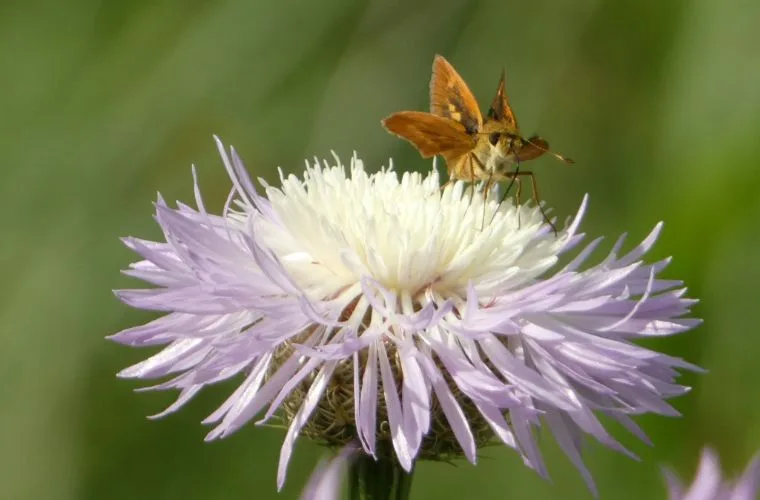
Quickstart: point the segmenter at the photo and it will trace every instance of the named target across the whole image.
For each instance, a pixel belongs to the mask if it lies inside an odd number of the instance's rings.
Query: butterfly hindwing
[[[548,151],[549,145],[546,140],[538,136],[534,136],[523,143],[523,145],[520,149],[518,155],[519,161],[527,161],[543,155]]]

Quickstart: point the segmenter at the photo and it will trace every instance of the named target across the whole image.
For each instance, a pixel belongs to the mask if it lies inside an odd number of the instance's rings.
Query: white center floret
[[[279,224],[263,217],[255,224],[258,233],[304,290],[319,291],[319,295],[328,296],[357,282],[364,276],[370,276],[390,291],[409,293],[414,296],[432,288],[441,296],[464,296],[469,282],[477,283],[476,290],[487,296],[490,288],[497,285],[501,292],[533,280],[555,263],[557,252],[568,242],[565,232],[555,235],[545,222],[539,209],[533,205],[514,206],[510,198],[501,204],[495,195],[484,204],[483,197],[477,194],[471,199],[469,186],[459,181],[441,190],[437,170],[424,177],[418,173],[404,173],[400,179],[392,167],[373,174],[365,173],[361,159],[352,158],[348,174],[336,157],[336,165],[308,165],[303,180],[293,175],[282,177],[282,189],[266,186],[267,196],[280,219]]]

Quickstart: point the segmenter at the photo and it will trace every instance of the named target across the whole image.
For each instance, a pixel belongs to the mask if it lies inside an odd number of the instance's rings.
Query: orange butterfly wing
[[[464,125],[450,119],[424,112],[410,111],[404,111],[395,113],[384,119],[382,123],[388,131],[412,143],[425,159],[439,154],[448,159],[458,156],[473,149],[475,145],[475,138],[467,133]]]
[[[576,163],[571,159],[549,150],[549,142],[538,136],[533,136],[527,140],[519,151],[517,155],[520,161],[527,161],[538,157],[546,153],[548,153],[567,164],[570,165]]]
[[[517,120],[509,104],[505,88],[505,73],[503,69],[496,93],[488,112],[488,118],[498,121],[505,125],[509,132],[516,135],[520,135]]]
[[[473,135],[481,130],[483,121],[477,101],[462,78],[448,61],[442,56],[436,55],[434,59],[430,87],[430,112],[435,115],[450,119],[461,124],[467,133]]]
[[[549,145],[547,140],[537,136],[533,136],[525,142],[516,155],[520,162],[527,161],[541,156],[547,152]]]

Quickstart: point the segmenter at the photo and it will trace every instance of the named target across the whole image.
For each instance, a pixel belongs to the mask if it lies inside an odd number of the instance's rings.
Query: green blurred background
[[[149,354],[104,341],[104,336],[154,317],[119,304],[110,289],[136,285],[118,272],[136,258],[117,239],[121,236],[161,237],[150,216],[157,189],[169,200],[192,201],[191,163],[197,163],[207,206],[220,209],[230,186],[210,137],[214,132],[239,149],[253,175],[276,181],[276,166],[300,174],[304,157],[328,156],[332,148],[345,159],[356,149],[373,169],[393,157],[399,170],[429,168],[409,145],[386,134],[379,119],[400,109],[425,109],[432,56],[441,52],[458,68],[484,107],[491,98],[502,66],[506,67],[510,98],[526,135],[537,131],[578,164],[568,168],[546,157],[534,162],[544,196],[563,217],[574,212],[586,191],[592,203],[583,227],[589,236],[631,234],[629,246],[643,238],[657,221],[665,220],[665,232],[650,258],[676,257],[664,276],[683,279],[701,303],[694,311],[706,324],[692,333],[650,344],[708,368],[711,374],[680,379],[696,390],[675,402],[685,418],[644,417],[638,420],[657,444],[653,449],[624,436],[623,440],[645,459],[639,464],[592,443],[585,454],[604,499],[664,498],[659,466],[668,463],[690,479],[701,447],[708,442],[719,449],[726,469],[736,473],[760,446],[757,310],[760,292],[759,171],[760,141],[760,2],[753,0],[636,1],[632,0],[531,1],[391,0],[118,2],[6,0],[0,4],[0,223],[2,227],[0,309],[2,390],[0,420],[0,499],[295,499],[322,451],[304,440],[297,446],[285,490],[275,493],[275,470],[283,432],[250,426],[225,441],[203,444],[206,428],[199,423],[231,392],[232,385],[210,389],[177,414],[156,422],[144,419],[172,402],[174,393],[132,393],[141,384],[115,379],[115,372]],[[542,481],[505,448],[487,449],[477,468],[466,463],[419,465],[412,498],[466,498],[475,492],[483,499],[591,498],[581,480],[550,439],[543,439],[554,484]]]

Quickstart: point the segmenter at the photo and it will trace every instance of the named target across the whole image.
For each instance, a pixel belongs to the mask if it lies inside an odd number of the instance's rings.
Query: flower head
[[[678,414],[665,400],[689,390],[675,383],[676,369],[698,369],[682,360],[635,345],[634,340],[683,332],[698,324],[698,320],[684,318],[694,301],[685,298],[681,282],[657,278],[669,260],[646,264],[640,260],[656,241],[661,224],[634,250],[621,256],[622,237],[600,264],[580,269],[600,240],[593,241],[565,266],[557,269],[559,258],[582,242],[578,228],[587,203],[585,198],[572,223],[555,235],[536,206],[484,201],[482,194],[470,196],[461,182],[440,190],[438,173],[397,175],[391,168],[369,175],[356,156],[347,171],[335,157],[335,165],[308,164],[303,178],[281,175],[281,188],[264,184],[264,195],[257,193],[238,155],[216,143],[234,186],[221,216],[207,213],[195,181],[196,206],[171,208],[159,197],[155,216],[166,238],[162,243],[127,237],[124,243],[144,258],[125,272],[156,287],[116,292],[130,306],[168,313],[157,320],[113,335],[114,341],[133,346],[167,345],[157,354],[119,373],[121,377],[148,378],[176,375],[154,388],[181,390],[177,401],[159,415],[176,411],[204,387],[239,375],[243,379],[235,392],[203,422],[216,425],[206,439],[226,437],[262,413],[258,425],[277,417],[289,427],[281,452],[278,483],[281,487],[296,437],[301,433],[336,448],[358,439],[364,454],[394,456],[408,471],[416,459],[462,456],[475,463],[478,448],[497,440],[517,450],[529,466],[547,475],[534,435],[535,427],[546,426],[592,487],[593,482],[580,457],[580,438],[588,434],[611,448],[630,454],[601,426],[597,413],[614,418],[643,440],[648,439],[629,416],[643,413]]]
[[[668,485],[669,500],[755,500],[760,486],[760,454],[755,455],[739,479],[733,483],[722,478],[718,456],[712,449],[705,448],[702,453],[700,462],[696,476],[688,491],[684,491],[684,486],[672,471],[666,470],[665,474]]]

